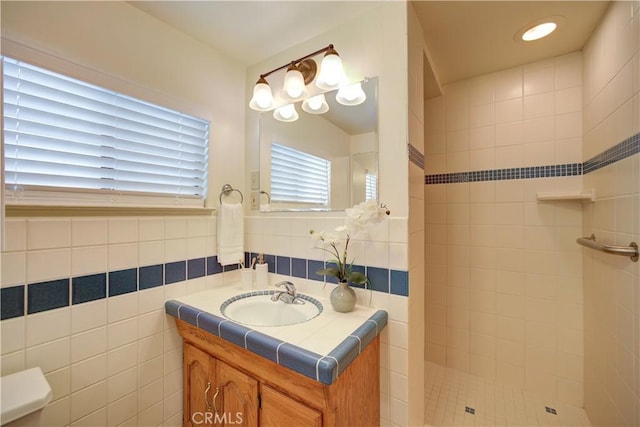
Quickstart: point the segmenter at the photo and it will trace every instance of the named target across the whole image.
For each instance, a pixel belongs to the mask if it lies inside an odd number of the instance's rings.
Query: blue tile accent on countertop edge
[[[265,358],[295,371],[312,379],[328,385],[332,384],[357,356],[382,330],[386,326],[388,318],[387,312],[383,310],[378,310],[359,327],[348,336],[333,350],[329,354],[324,356],[307,350],[290,343],[285,342],[231,321],[174,300],[169,300],[164,304],[166,313]]]

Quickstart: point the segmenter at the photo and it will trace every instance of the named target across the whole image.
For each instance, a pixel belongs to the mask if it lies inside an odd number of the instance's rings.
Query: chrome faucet
[[[276,301],[280,300],[286,303],[291,304],[295,303],[298,304],[304,304],[304,300],[297,298],[297,292],[295,286],[292,282],[288,281],[283,281],[276,284],[275,287],[281,287],[283,286],[287,289],[283,291],[276,291],[271,297],[271,301]]]

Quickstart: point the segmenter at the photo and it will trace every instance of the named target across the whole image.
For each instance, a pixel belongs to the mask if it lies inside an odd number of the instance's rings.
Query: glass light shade
[[[273,114],[273,117],[277,120],[284,122],[292,122],[298,120],[299,116],[295,108],[294,104],[288,104],[283,106],[276,109]]]
[[[360,82],[358,82],[347,86],[341,87],[338,91],[336,97],[336,101],[343,105],[349,106],[353,106],[358,105],[362,103],[366,100],[366,95],[363,90]]]
[[[321,89],[326,90],[331,90],[336,89],[342,85],[347,81],[346,75],[343,68],[342,62],[338,54],[334,51],[329,50],[324,57],[321,63],[319,75],[316,79],[316,86]]]
[[[557,25],[555,22],[547,22],[535,26],[527,30],[522,36],[522,40],[527,41],[531,41],[540,39],[552,33],[556,29]]]
[[[274,101],[271,89],[266,80],[260,79],[254,87],[252,99],[250,100],[249,107],[257,111],[266,111],[272,108]]]
[[[307,99],[302,103],[302,108],[305,112],[313,114],[322,114],[328,111],[329,107],[326,101],[325,94],[320,94]]]
[[[304,82],[304,78],[301,72],[293,65],[289,67],[289,68],[285,75],[284,82],[284,89],[288,96],[293,99],[298,99],[306,95],[306,86]]]

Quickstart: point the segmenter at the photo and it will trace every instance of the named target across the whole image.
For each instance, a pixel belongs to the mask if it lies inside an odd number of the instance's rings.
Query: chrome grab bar
[[[640,256],[637,242],[631,242],[628,247],[611,245],[601,243],[597,242],[594,234],[588,237],[581,237],[576,240],[578,244],[600,251],[607,253],[624,256],[629,256],[633,262],[638,262]]]

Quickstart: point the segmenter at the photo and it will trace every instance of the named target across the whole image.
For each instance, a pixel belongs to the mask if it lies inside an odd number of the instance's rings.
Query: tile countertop
[[[187,296],[169,300],[165,304],[166,313],[306,376],[327,385],[333,384],[337,377],[382,330],[386,326],[388,316],[386,311],[373,309],[357,305],[353,311],[348,313],[340,313],[333,311],[329,299],[313,295],[323,306],[322,314],[308,321],[292,325],[267,327],[259,326],[247,326],[227,319],[220,311],[221,304],[226,300],[243,293],[261,291],[242,290],[237,284],[200,292]]]

